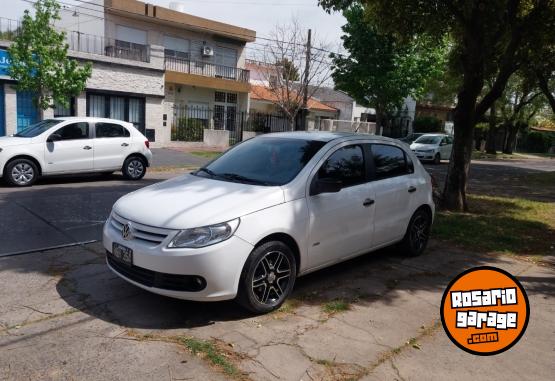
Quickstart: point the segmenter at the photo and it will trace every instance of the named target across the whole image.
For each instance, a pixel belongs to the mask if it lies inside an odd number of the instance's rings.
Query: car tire
[[[237,301],[240,305],[249,311],[256,314],[262,314],[270,312],[279,308],[290,294],[294,286],[297,273],[297,266],[294,254],[290,248],[284,243],[280,241],[269,241],[257,247],[252,251],[245,264],[240,279]]]
[[[436,165],[439,165],[441,162],[441,158],[440,153],[437,153],[434,157],[433,163]]]
[[[131,156],[126,159],[123,165],[122,170],[123,175],[125,179],[137,181],[135,180],[141,180],[145,176],[146,172],[146,163],[144,159],[138,156]]]
[[[422,254],[426,248],[429,239],[432,222],[431,212],[423,208],[419,208],[413,215],[408,225],[407,230],[403,239],[400,243],[399,247],[403,254],[414,257]]]
[[[5,168],[4,177],[9,185],[20,187],[26,187],[31,186],[35,183],[39,176],[39,171],[37,165],[31,160],[22,158],[13,160],[7,164]]]

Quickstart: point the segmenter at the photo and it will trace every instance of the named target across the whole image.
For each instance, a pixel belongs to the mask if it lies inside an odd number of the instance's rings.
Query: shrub
[[[414,119],[413,126],[414,132],[419,133],[438,132],[442,132],[443,130],[442,122],[438,118],[431,116],[419,116]]]
[[[203,132],[207,125],[207,120],[182,117],[177,119],[177,125],[173,124],[171,131],[172,141],[203,141]]]

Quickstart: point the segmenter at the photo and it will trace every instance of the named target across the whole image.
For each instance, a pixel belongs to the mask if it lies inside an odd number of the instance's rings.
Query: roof
[[[339,139],[345,140],[366,139],[370,139],[378,141],[399,143],[398,140],[378,135],[372,135],[349,132],[337,132],[315,131],[293,131],[291,132],[287,132],[271,133],[258,136],[257,138],[275,137],[295,139],[314,140],[327,142]]]
[[[276,103],[278,100],[275,94],[272,93],[267,87],[256,85],[251,85],[251,92],[250,94],[251,100],[267,101],[268,102]],[[332,112],[337,112],[337,109],[324,104],[315,99],[311,98],[308,101],[308,108],[311,110],[327,111]],[[292,90],[293,93],[296,90]]]
[[[254,42],[256,39],[256,31],[196,16],[175,10],[151,4],[136,0],[105,0],[106,11],[126,17],[140,18],[141,20],[159,23],[196,31],[223,36],[236,40],[246,42]]]

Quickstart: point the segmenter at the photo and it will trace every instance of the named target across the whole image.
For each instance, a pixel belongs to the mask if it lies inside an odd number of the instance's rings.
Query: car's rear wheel
[[[143,158],[137,156],[133,156],[126,159],[122,168],[122,172],[125,178],[131,180],[140,180],[145,176],[146,172],[146,163]]]
[[[432,222],[432,218],[430,212],[423,208],[419,208],[413,215],[410,221],[405,235],[399,246],[403,253],[409,256],[417,256],[423,253],[428,243],[429,239]]]
[[[290,294],[293,288],[297,272],[297,265],[292,251],[285,243],[278,241],[272,241],[263,244],[255,248],[247,260],[242,273],[239,287],[237,300],[243,307],[252,312],[258,314],[266,313],[279,308]]]
[[[440,153],[437,153],[434,157],[433,163],[437,165],[440,164],[441,160],[441,158]]]
[[[23,187],[29,186],[33,185],[36,181],[38,177],[39,173],[37,166],[33,161],[26,159],[16,159],[8,163],[6,167],[4,176],[9,184],[14,186]]]

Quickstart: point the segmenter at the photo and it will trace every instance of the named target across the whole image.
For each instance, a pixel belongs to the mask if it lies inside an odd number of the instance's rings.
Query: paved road
[[[118,173],[108,177],[92,176],[69,177],[45,179],[32,188],[19,189],[11,188],[0,185],[0,230],[2,234],[2,243],[0,247],[0,255],[36,250],[81,242],[100,240],[102,225],[109,213],[114,202],[123,195],[140,188],[177,175],[180,171],[150,173],[140,182],[126,182]],[[493,164],[486,162],[473,163],[471,174],[471,187],[486,188],[499,182],[499,178],[516,178],[524,172],[531,173],[547,169],[555,170],[551,165],[555,164],[555,160],[546,160],[539,162],[519,162],[517,167],[514,162],[497,162]],[[163,167],[182,166],[200,166],[208,160],[181,152],[159,149],[154,151],[155,163]],[[428,170],[442,178],[447,168],[447,164],[443,163],[439,166],[427,165]],[[509,194],[521,190],[522,184],[509,184],[503,190]],[[541,200],[555,200],[555,194],[529,194]]]

